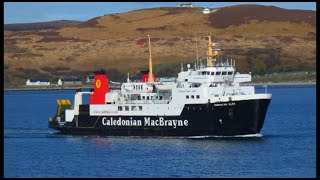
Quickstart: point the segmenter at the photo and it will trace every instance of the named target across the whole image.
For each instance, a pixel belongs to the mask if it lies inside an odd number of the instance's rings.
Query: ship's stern
[[[72,109],[72,104],[71,106],[70,100],[66,99],[60,99],[62,100],[57,100],[57,102],[58,106],[57,111],[54,117],[50,117],[48,121],[48,126],[49,128],[58,129],[60,130],[66,122],[66,110],[71,109]]]

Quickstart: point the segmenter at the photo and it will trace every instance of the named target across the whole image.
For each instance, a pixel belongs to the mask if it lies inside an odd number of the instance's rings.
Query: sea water
[[[29,91],[13,91],[4,93],[4,177],[316,177],[316,85],[305,85],[303,86],[268,86],[267,91],[273,95],[262,130],[259,134],[250,136],[220,137],[160,138],[122,137],[78,136],[56,134],[55,130],[48,128],[48,118],[55,114],[57,106],[56,99],[70,99],[73,104],[75,90]],[[261,86],[256,86],[256,92],[264,93],[266,89]]]

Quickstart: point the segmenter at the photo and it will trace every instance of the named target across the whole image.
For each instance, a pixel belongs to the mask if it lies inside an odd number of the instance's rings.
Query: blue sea
[[[267,91],[273,95],[260,136],[248,137],[235,137],[227,138],[223,137],[209,138],[158,138],[124,137],[74,136],[57,134],[56,131],[48,128],[48,118],[55,114],[57,106],[56,99],[70,99],[73,104],[74,90],[30,91],[13,91],[4,93],[4,177],[165,177],[265,177],[316,177],[316,85],[305,85],[303,86],[268,86]],[[263,94],[265,89],[260,86],[256,86],[256,91]]]

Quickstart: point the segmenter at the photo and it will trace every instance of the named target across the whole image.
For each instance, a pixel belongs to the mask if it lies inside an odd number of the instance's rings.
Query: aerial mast
[[[211,36],[209,33],[206,37],[208,38],[208,45],[207,60],[207,67],[212,67],[214,65],[212,59],[214,57],[218,56],[218,52],[217,51],[221,49],[214,49],[214,53],[211,51],[213,50],[212,47],[213,47],[217,44],[211,42]]]
[[[213,66],[212,57],[213,57],[212,50],[212,46],[213,48],[211,41],[211,37],[209,33],[207,37],[208,37],[208,48],[207,57],[208,55],[207,60],[207,67],[212,67]]]

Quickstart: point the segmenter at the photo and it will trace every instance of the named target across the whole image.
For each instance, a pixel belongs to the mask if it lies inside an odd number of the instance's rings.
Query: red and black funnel
[[[105,96],[109,91],[108,82],[107,76],[105,71],[101,70],[102,71],[97,71],[93,74],[95,74],[94,79],[94,90],[93,94],[90,95],[90,104],[105,104],[106,101]]]

